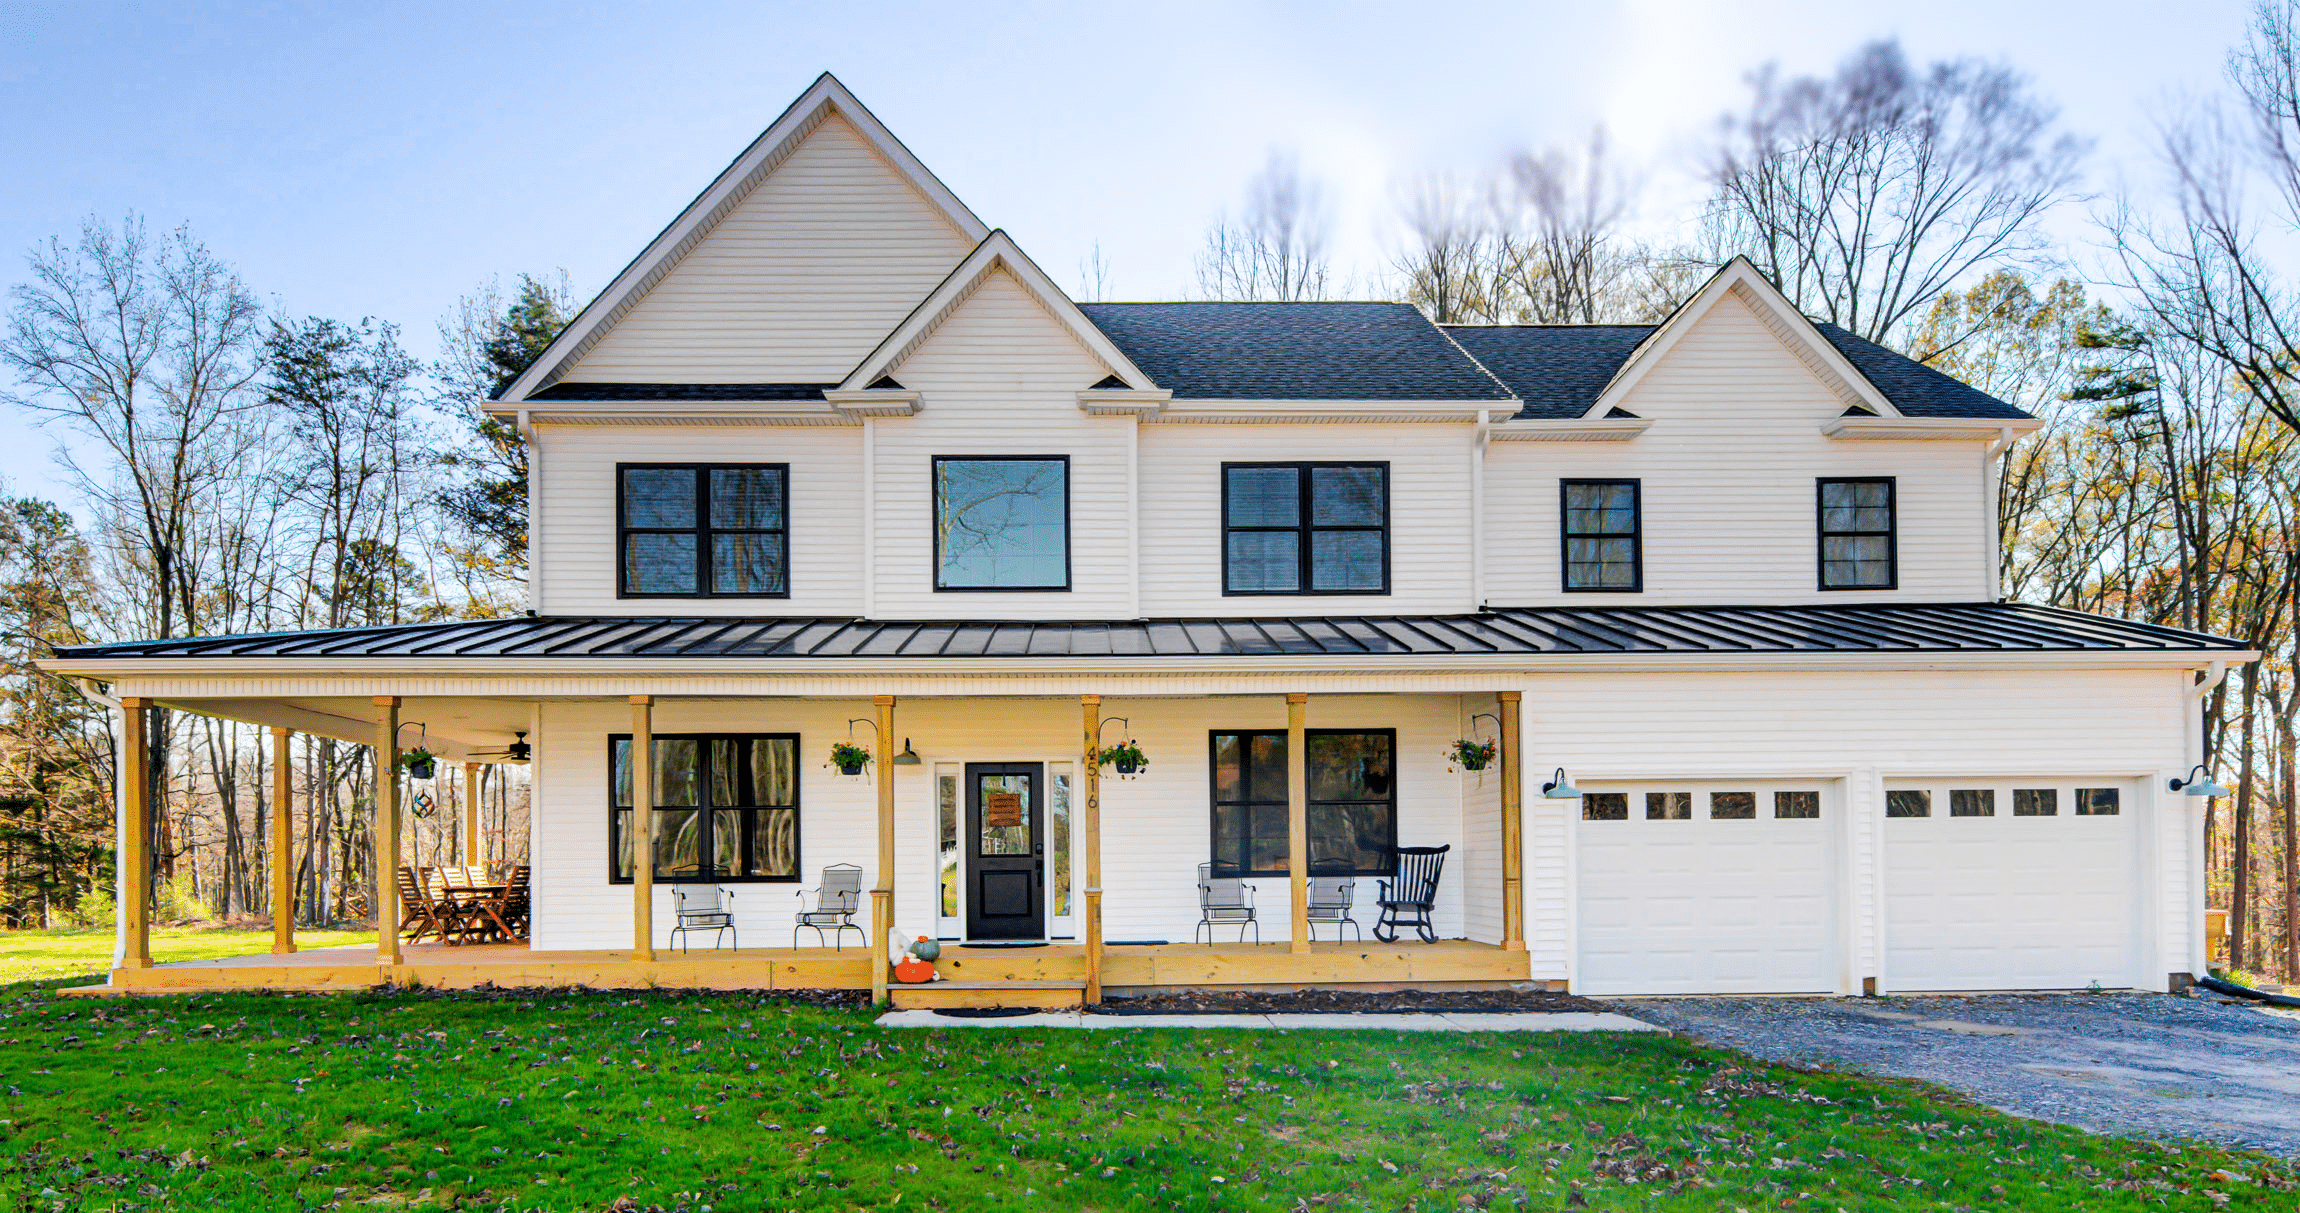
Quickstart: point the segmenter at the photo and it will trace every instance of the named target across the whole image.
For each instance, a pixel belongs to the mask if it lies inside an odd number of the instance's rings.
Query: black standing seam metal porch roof
[[[146,658],[186,659],[273,658],[399,659],[730,658],[823,659],[1280,657],[1852,653],[2243,652],[2240,641],[2031,604],[1968,604],[1501,608],[1455,615],[1168,619],[1121,621],[876,621],[847,618],[535,617],[73,646],[58,651],[63,659]]]

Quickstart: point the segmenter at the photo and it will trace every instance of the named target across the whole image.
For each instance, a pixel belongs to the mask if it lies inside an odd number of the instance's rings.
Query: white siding
[[[1501,770],[1498,757],[1484,772],[1463,772],[1461,843],[1456,861],[1469,888],[1501,890],[1502,884]],[[1463,696],[1455,738],[1499,739],[1498,702],[1494,696]],[[1499,945],[1503,937],[1502,905],[1499,896],[1475,898],[1464,907],[1464,933],[1468,939]],[[1482,712],[1494,714],[1481,720],[1471,719]]]
[[[962,259],[972,244],[841,117],[832,115],[810,134],[567,374],[568,381],[695,382],[838,382]]]
[[[862,523],[857,503],[862,439],[859,427],[635,427],[539,426],[539,502],[542,584],[539,610],[549,614],[721,615],[800,614],[849,615],[861,613]],[[789,465],[790,598],[786,599],[737,598],[617,599],[615,465],[648,462],[780,463]]]
[[[1486,599],[1504,605],[1860,601],[1888,598],[1970,602],[1994,598],[1980,445],[1963,441],[1844,441],[1825,437],[1819,427],[1845,408],[1735,297],[1722,300],[1661,359],[1622,404],[1654,424],[1627,443],[1496,442],[1489,447]],[[1561,593],[1559,481],[1566,478],[1634,478],[1642,480],[1644,590],[1636,594]],[[1889,475],[1898,481],[1898,591],[1818,591],[1815,478]]]

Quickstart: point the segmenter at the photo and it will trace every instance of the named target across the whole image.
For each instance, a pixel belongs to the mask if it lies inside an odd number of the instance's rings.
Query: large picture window
[[[942,591],[1060,591],[1070,589],[1067,457],[936,457],[933,461],[935,548],[935,589]]]
[[[1895,482],[1892,478],[1823,479],[1818,482],[1819,581],[1822,590],[1895,589],[1897,575]]]
[[[738,735],[656,735],[653,739],[653,879],[664,882],[794,881],[800,878],[797,734],[742,734]],[[620,884],[633,879],[631,738],[627,734],[610,736],[610,880]]]
[[[1563,566],[1563,589],[1568,592],[1637,592],[1641,590],[1640,481],[1632,480],[1561,480],[1561,531]]]
[[[618,464],[618,596],[625,597],[788,597],[787,465],[686,465]]]
[[[1309,873],[1393,875],[1396,832],[1395,730],[1309,730],[1307,736]],[[1288,733],[1281,730],[1212,733],[1212,861],[1222,875],[1283,876],[1289,873],[1287,765]]]
[[[1232,595],[1323,594],[1387,594],[1389,586],[1387,463],[1227,463],[1223,465],[1224,593]]]

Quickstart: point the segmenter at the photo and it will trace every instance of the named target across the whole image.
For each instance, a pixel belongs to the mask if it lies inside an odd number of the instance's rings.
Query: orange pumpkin
[[[894,977],[899,982],[908,984],[925,983],[934,979],[935,971],[933,964],[905,954],[894,966]]]

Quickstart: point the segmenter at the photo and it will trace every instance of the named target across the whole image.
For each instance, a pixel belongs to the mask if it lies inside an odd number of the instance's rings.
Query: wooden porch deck
[[[863,948],[772,948],[660,953],[650,962],[616,951],[536,951],[519,944],[450,946],[405,945],[401,965],[380,966],[371,945],[165,964],[113,972],[111,984],[66,992],[98,994],[271,990],[345,990],[392,984],[440,988],[580,986],[605,989],[656,988],[742,990],[871,988],[871,961]],[[1317,942],[1308,953],[1293,953],[1285,943],[1105,945],[1105,988],[1322,986],[1457,987],[1525,982],[1530,972],[1527,953],[1463,940],[1386,944]],[[895,987],[899,990],[990,986],[1041,987],[1048,991],[1083,986],[1085,950],[1078,944],[1058,943],[1035,947],[945,947],[937,967],[947,980],[932,987]]]

